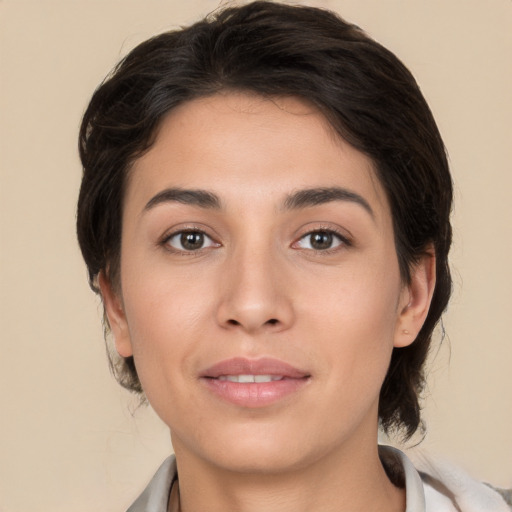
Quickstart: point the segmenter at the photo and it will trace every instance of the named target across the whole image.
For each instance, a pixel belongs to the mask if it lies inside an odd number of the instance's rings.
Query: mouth
[[[217,363],[200,374],[200,379],[209,391],[221,399],[237,406],[248,408],[260,408],[276,403],[297,393],[310,381],[311,376],[308,372],[276,359],[266,358],[255,360],[240,358],[234,358]]]
[[[245,375],[222,375],[216,378],[221,381],[225,381],[241,383],[257,383],[270,382],[282,380],[286,377],[279,375]]]

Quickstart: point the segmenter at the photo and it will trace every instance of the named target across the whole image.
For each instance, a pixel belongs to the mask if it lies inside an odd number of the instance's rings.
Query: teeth
[[[240,375],[236,377],[233,378],[237,379],[233,381],[235,382],[244,383],[251,383],[255,382],[255,376],[253,375]]]
[[[254,378],[254,382],[271,382],[272,380],[272,376],[268,375],[255,375]]]
[[[239,383],[262,383],[275,381],[283,379],[283,376],[275,375],[222,375],[218,377],[218,380],[234,382]]]

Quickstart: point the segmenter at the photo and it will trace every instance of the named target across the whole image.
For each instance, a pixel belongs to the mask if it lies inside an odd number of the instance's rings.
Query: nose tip
[[[257,258],[253,253],[249,263],[242,261],[229,265],[229,272],[225,272],[218,310],[218,322],[222,327],[230,329],[241,329],[253,334],[261,330],[276,332],[288,328],[294,320],[293,307],[287,288],[282,280],[283,272],[279,269],[276,261],[271,261],[269,257]]]

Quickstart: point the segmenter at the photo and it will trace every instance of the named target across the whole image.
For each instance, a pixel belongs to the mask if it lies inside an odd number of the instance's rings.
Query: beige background
[[[191,21],[217,7],[217,0],[178,1],[0,0],[1,85],[0,104],[1,325],[0,330],[0,512],[123,511],[171,448],[166,429],[148,408],[134,411],[136,402],[117,386],[109,374],[104,353],[98,301],[87,288],[85,270],[74,239],[74,211],[80,175],[75,139],[81,114],[92,91],[117,60],[140,41],[157,32]],[[512,225],[511,118],[512,0],[325,0],[311,3],[330,7],[361,26],[405,61],[417,78],[433,110],[449,150],[456,187],[455,242],[452,259],[455,282],[454,299],[445,320],[449,340],[439,349],[430,375],[426,414],[428,434],[421,448],[460,464],[479,478],[504,486],[512,486],[512,347],[510,329],[512,314]]]

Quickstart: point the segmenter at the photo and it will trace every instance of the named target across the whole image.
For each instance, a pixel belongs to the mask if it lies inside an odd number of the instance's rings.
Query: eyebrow
[[[288,195],[283,203],[284,210],[295,210],[324,204],[336,201],[343,201],[355,203],[363,207],[374,219],[374,213],[368,202],[360,195],[347,189],[339,187],[318,187],[320,188],[303,189]],[[158,205],[170,202],[176,202],[189,205],[197,206],[201,208],[217,210],[221,210],[221,199],[215,194],[206,190],[196,189],[168,188],[158,193],[150,199],[144,207],[144,211],[148,211]]]
[[[199,189],[168,188],[160,192],[151,198],[144,207],[144,211],[150,210],[158,205],[171,202],[176,202],[189,205],[192,205],[207,209],[213,209],[217,210],[221,209],[221,202],[218,196],[208,191]]]
[[[363,207],[374,219],[374,213],[368,201],[358,194],[347,189],[339,187],[323,187],[319,188],[313,188],[300,190],[288,196],[284,202],[284,210],[293,210],[316,206],[335,201],[345,201],[354,203]]]

